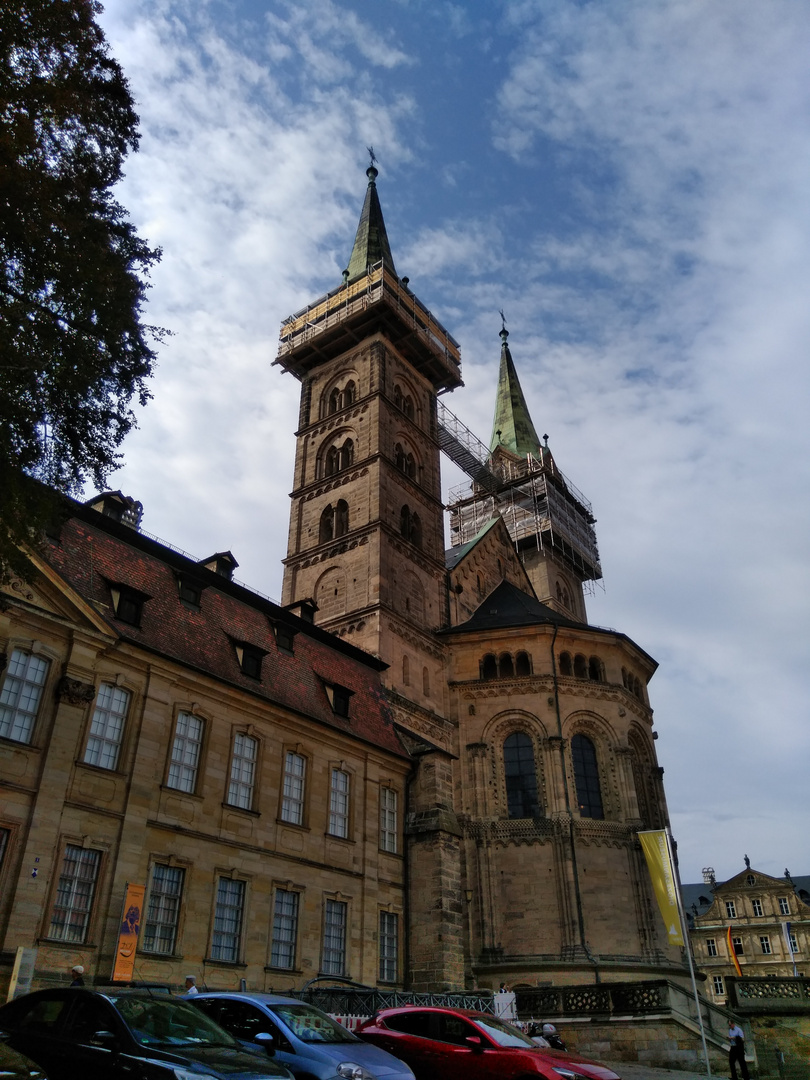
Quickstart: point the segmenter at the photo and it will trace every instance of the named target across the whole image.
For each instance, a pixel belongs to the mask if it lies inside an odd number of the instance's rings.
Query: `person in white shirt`
[[[196,986],[196,977],[192,975],[187,975],[185,979],[185,996],[190,997],[198,994],[199,992]],[[746,1076],[744,1080],[748,1080]]]
[[[749,1080],[749,1075],[745,1058],[745,1038],[743,1030],[736,1022],[732,1021],[729,1028],[729,1040],[730,1044],[729,1055],[729,1064],[731,1076],[731,1080],[737,1080],[736,1064],[739,1064],[742,1080]]]

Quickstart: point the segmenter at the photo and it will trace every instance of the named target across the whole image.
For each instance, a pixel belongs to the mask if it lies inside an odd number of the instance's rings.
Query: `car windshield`
[[[321,1011],[304,1004],[273,1004],[268,1007],[287,1025],[294,1035],[303,1042],[314,1043],[334,1043],[357,1042],[357,1037]]]
[[[491,1016],[474,1016],[474,1022],[481,1028],[499,1045],[503,1047],[514,1047],[538,1049],[535,1043],[518,1029],[512,1025]]]
[[[202,1047],[220,1046],[237,1047],[239,1043],[199,1010],[186,1002],[162,996],[150,997],[138,997],[121,994],[109,997],[137,1042],[144,1046],[169,1046]]]

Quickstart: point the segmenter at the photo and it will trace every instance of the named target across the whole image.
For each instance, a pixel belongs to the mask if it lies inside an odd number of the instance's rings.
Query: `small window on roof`
[[[234,641],[234,647],[241,672],[252,679],[261,680],[261,665],[266,652],[254,645],[244,642]]]
[[[278,648],[289,653],[293,652],[295,633],[291,628],[282,624],[276,624],[274,628],[276,641]]]
[[[199,608],[203,589],[203,585],[198,581],[184,575],[178,578],[178,583],[179,597],[183,603]]]
[[[138,627],[140,626],[144,604],[149,597],[140,591],[129,586],[118,583],[110,583],[110,590],[115,617],[120,621]]]
[[[326,692],[333,710],[335,714],[344,717],[349,717],[349,703],[353,692],[350,690],[338,684],[325,684]]]

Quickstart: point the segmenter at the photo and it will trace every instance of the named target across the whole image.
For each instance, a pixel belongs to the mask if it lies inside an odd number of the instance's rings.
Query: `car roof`
[[[294,997],[262,992],[238,991],[201,991],[194,997],[221,998],[257,1001],[266,1004],[280,1004],[307,1005],[314,1008],[318,1007]]]

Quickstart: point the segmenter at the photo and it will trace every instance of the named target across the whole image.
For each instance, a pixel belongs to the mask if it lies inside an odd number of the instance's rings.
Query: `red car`
[[[489,1014],[448,1008],[407,1006],[380,1011],[357,1030],[358,1035],[388,1051],[408,1064],[419,1080],[528,1080],[538,1075],[553,1080],[619,1080],[618,1075],[606,1067],[575,1054],[540,1048],[514,1026]]]

